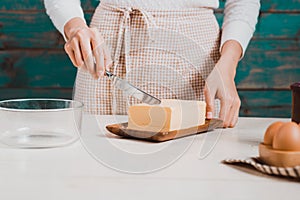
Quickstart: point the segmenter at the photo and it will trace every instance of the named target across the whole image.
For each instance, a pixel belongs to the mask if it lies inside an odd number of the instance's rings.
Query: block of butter
[[[129,107],[128,114],[128,128],[134,130],[144,131],[161,132],[169,132],[169,131],[185,129],[202,125],[205,123],[206,103],[202,101],[181,100],[173,99],[163,99],[159,105],[137,104]]]

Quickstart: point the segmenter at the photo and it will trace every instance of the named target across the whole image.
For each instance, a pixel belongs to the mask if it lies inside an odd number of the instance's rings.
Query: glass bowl
[[[64,146],[72,143],[79,139],[81,128],[83,107],[83,103],[77,101],[60,99],[16,99],[10,100],[0,101],[0,142],[12,147],[25,148],[46,148]]]

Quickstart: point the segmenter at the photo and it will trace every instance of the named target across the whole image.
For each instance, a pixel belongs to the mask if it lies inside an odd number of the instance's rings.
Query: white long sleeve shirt
[[[221,46],[228,40],[235,40],[240,43],[244,53],[254,32],[260,6],[260,0],[227,0],[225,6],[224,14],[225,14],[222,27]],[[219,0],[103,0],[100,2],[124,6],[129,6],[141,8],[158,9],[179,9],[184,8],[207,7],[214,9],[219,7]],[[50,17],[56,28],[64,35],[64,25],[71,19],[78,16],[84,20],[83,10],[82,9],[80,0],[44,0],[47,13]]]

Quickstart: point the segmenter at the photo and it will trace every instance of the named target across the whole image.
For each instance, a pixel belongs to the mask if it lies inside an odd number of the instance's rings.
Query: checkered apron
[[[104,38],[107,45],[111,51],[111,55],[114,61],[114,66],[110,69],[114,74],[150,94],[160,99],[169,99],[204,100],[203,90],[206,78],[212,70],[219,57],[219,40],[220,30],[212,9],[204,8],[192,8],[177,10],[155,10],[126,7],[120,7],[101,3],[95,11],[90,26],[95,27],[100,31]],[[119,115],[127,114],[127,107],[140,101],[127,96],[113,86],[111,81],[106,77],[95,80],[86,71],[79,69],[77,74],[75,88],[75,100],[82,101],[85,105],[85,111],[92,114],[110,115],[114,114]]]

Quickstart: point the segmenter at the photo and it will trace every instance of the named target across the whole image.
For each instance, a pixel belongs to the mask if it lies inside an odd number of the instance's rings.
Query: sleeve
[[[66,38],[64,32],[64,27],[67,22],[71,19],[76,17],[80,17],[81,18],[85,21],[83,11],[81,7],[81,3],[80,0],[44,0],[44,4],[46,9],[46,13],[48,14],[54,25],[57,29],[63,36],[66,41]]]
[[[260,7],[260,0],[227,0],[225,5],[224,16],[224,21],[222,27],[222,32],[220,50],[224,43],[229,40],[235,40],[240,43],[243,51],[242,57],[244,56],[245,52],[250,40],[252,37],[255,30],[256,25]]]

